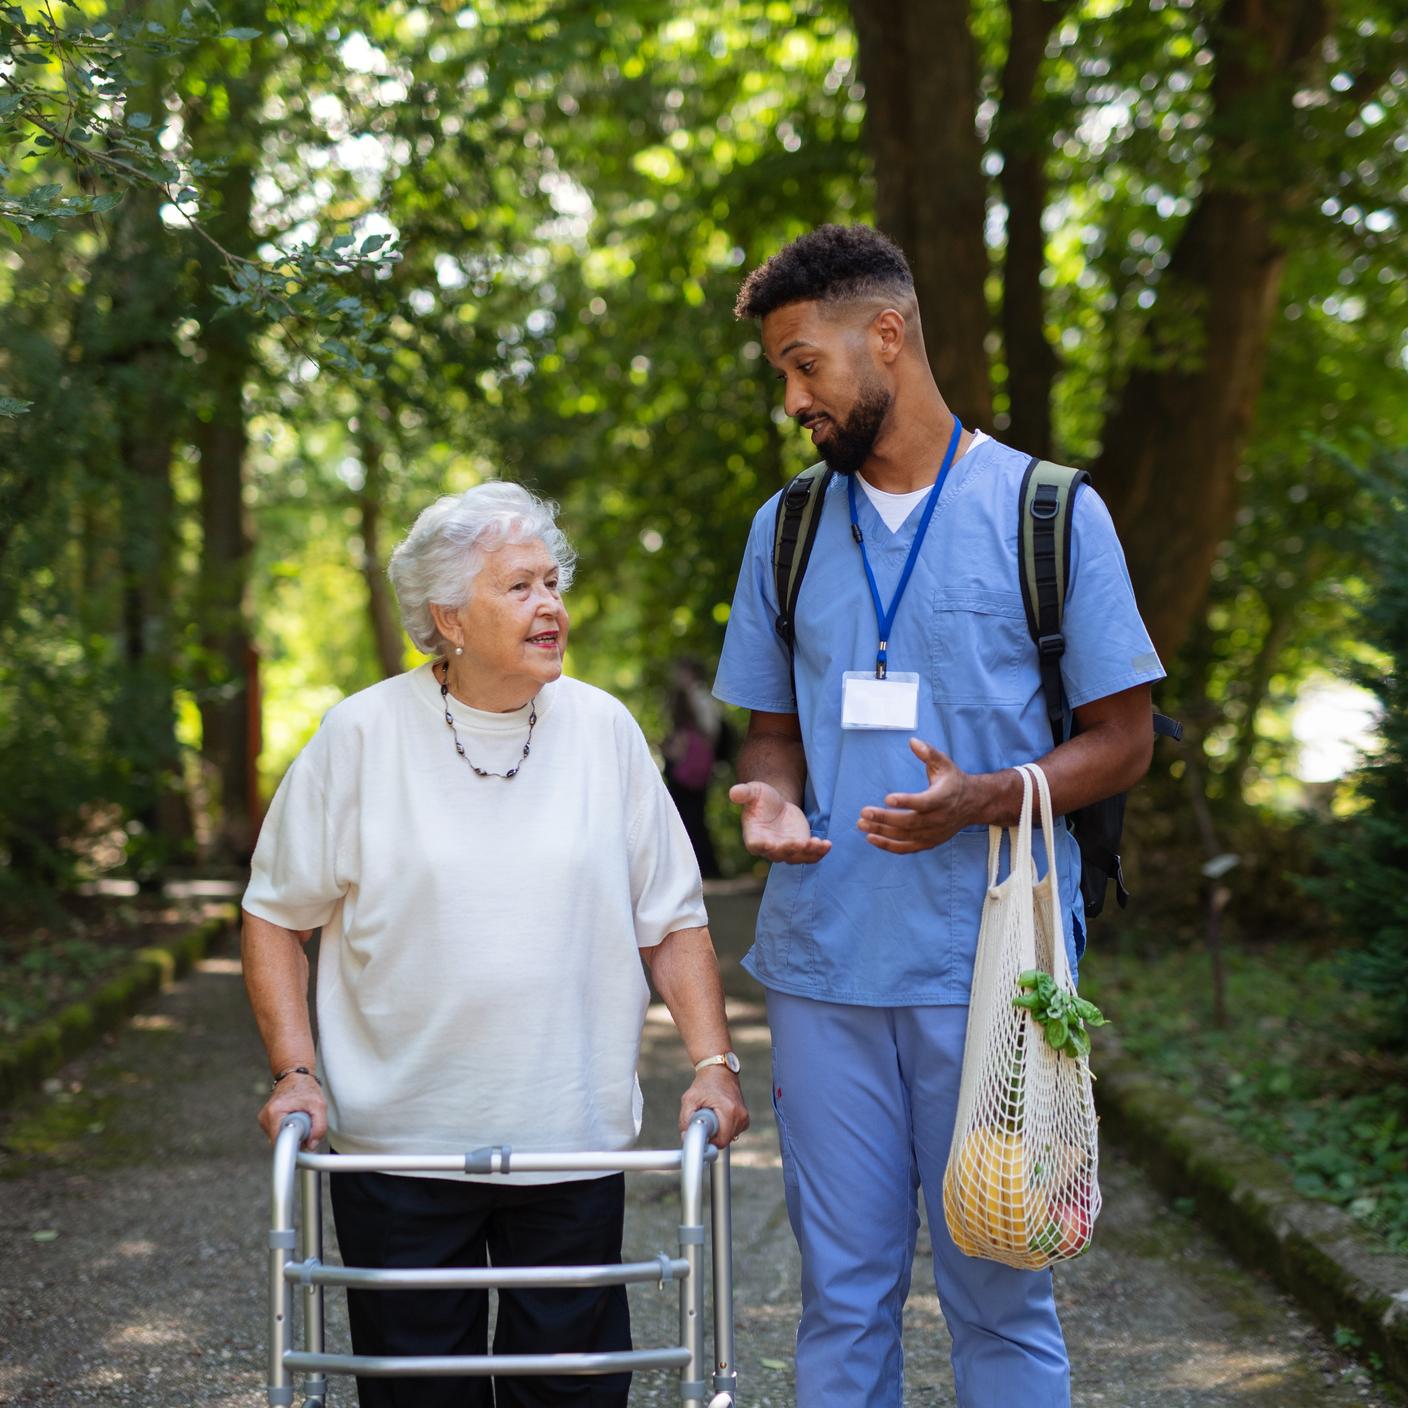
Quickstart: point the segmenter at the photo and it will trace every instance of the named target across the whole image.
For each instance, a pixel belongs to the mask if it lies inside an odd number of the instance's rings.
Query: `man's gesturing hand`
[[[858,825],[871,845],[898,854],[909,854],[932,848],[948,840],[962,828],[978,819],[972,813],[971,779],[944,754],[921,740],[910,739],[911,749],[925,765],[929,785],[924,791],[911,794],[890,794],[885,799],[885,808],[867,807],[862,810]]]
[[[729,800],[742,808],[742,830],[745,847],[752,854],[768,860],[799,864],[815,863],[829,851],[831,842],[812,836],[806,816],[800,807],[784,800],[780,793],[766,782],[755,781],[737,784],[730,789]]]

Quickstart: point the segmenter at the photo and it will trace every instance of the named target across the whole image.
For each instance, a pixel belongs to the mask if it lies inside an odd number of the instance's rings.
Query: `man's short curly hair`
[[[837,302],[914,293],[913,277],[902,250],[883,234],[869,226],[825,224],[796,239],[750,273],[739,290],[734,310],[736,318],[760,320],[782,306],[801,301]]]

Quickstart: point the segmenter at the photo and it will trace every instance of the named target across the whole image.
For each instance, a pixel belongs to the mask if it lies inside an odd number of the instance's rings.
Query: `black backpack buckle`
[[[1059,632],[1040,636],[1037,642],[1039,655],[1044,660],[1060,658],[1063,654],[1065,647],[1064,636]]]
[[[1056,518],[1059,506],[1059,497],[1056,487],[1051,484],[1042,484],[1038,488],[1030,506],[1030,514],[1035,519],[1046,521]]]

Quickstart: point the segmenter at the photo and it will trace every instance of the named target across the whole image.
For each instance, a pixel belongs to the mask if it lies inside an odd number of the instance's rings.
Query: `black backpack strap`
[[[797,475],[780,496],[775,523],[773,565],[779,614],[775,626],[786,642],[790,658],[795,654],[795,614],[801,587],[820,521],[820,511],[832,471],[824,461],[811,466]]]
[[[1065,703],[1059,664],[1065,649],[1062,627],[1069,570],[1074,496],[1081,485],[1090,482],[1087,472],[1058,465],[1032,457],[1023,475],[1019,496],[1018,552],[1020,580],[1029,633],[1037,647],[1044,700],[1055,745],[1064,742]]]
[[[1152,717],[1155,735],[1166,737],[1176,742],[1182,740],[1184,728],[1181,722],[1156,711]]]

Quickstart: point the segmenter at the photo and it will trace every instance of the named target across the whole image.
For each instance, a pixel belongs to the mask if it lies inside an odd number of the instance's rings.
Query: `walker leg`
[[[302,1255],[305,1262],[321,1262],[323,1250],[323,1229],[320,1173],[315,1169],[302,1169],[301,1173],[302,1187],[301,1228]],[[303,1322],[303,1348],[310,1353],[322,1353],[324,1348],[324,1289],[322,1285],[310,1283],[304,1289]],[[306,1396],[303,1408],[323,1408],[328,1394],[328,1380],[325,1373],[315,1372],[305,1376],[303,1390]]]
[[[680,1343],[689,1353],[689,1360],[680,1370],[680,1395],[682,1405],[702,1405],[705,1397],[703,1338],[703,1247],[705,1236],[702,1214],[702,1190],[703,1158],[709,1135],[706,1124],[697,1117],[686,1130],[681,1163],[681,1224],[679,1230],[680,1255],[688,1263],[688,1272],[680,1284]]]
[[[734,1353],[734,1299],[732,1258],[730,1149],[726,1146],[719,1151],[710,1173],[711,1202],[715,1371],[712,1382],[715,1395],[708,1408],[732,1408],[736,1401],[737,1375]]]
[[[285,1367],[284,1356],[291,1346],[291,1325],[292,1299],[284,1271],[292,1256],[296,1241],[293,1214],[298,1148],[308,1132],[309,1120],[307,1114],[294,1114],[285,1120],[278,1134],[273,1165],[269,1240],[269,1343],[270,1347],[267,1401],[271,1408],[286,1408],[293,1403],[294,1392],[291,1372]]]

